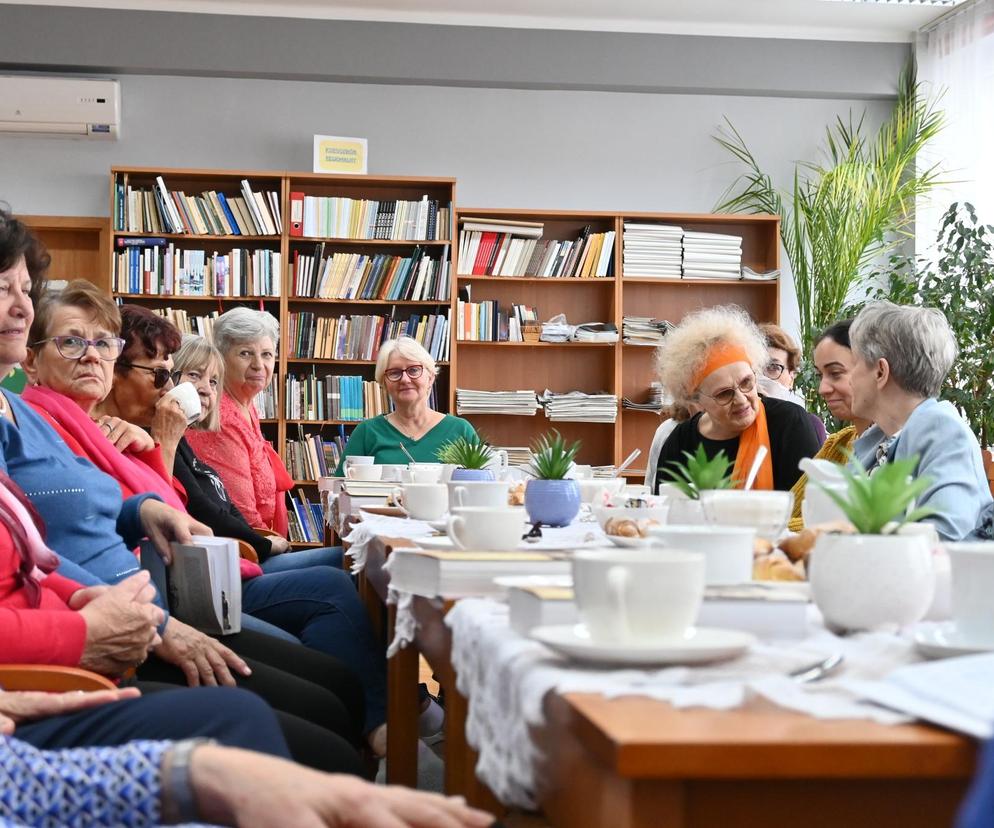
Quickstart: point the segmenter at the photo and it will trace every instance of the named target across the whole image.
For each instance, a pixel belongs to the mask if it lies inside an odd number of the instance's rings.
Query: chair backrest
[[[88,691],[115,689],[116,685],[105,677],[80,668],[46,665],[18,664],[0,664],[0,687],[8,691],[34,691],[57,692]]]

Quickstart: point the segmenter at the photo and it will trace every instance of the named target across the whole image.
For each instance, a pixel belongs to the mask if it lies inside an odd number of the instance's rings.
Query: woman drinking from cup
[[[936,399],[957,355],[957,345],[944,315],[937,309],[899,306],[883,301],[868,303],[854,319],[850,332],[854,363],[851,373],[853,415],[874,423],[854,444],[855,460],[870,472],[887,461],[918,457],[917,475],[930,478],[930,484],[916,504],[933,508],[936,512],[922,521],[932,523],[943,541],[959,541],[974,530],[980,514],[992,501],[978,441],[951,402]]]
[[[761,447],[767,449],[754,484],[754,489],[788,491],[799,477],[798,461],[816,454],[819,445],[808,415],[801,407],[787,401],[759,397],[757,374],[770,361],[762,334],[741,307],[721,306],[692,313],[667,335],[656,355],[661,383],[673,394],[676,404],[699,406],[702,412],[677,425],[660,450],[655,490],[673,463],[684,463],[686,451],[692,454],[702,445],[709,458],[722,451],[734,463],[733,478],[741,489]]]

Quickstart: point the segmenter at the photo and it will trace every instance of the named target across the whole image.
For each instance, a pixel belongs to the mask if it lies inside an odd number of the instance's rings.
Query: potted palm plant
[[[450,479],[454,481],[491,481],[495,479],[492,471],[488,467],[495,455],[494,450],[477,434],[469,438],[460,436],[442,445],[438,450],[436,455],[439,462],[455,466]]]
[[[914,508],[915,500],[932,482],[927,478],[913,478],[918,462],[918,456],[883,464],[871,476],[860,466],[842,469],[847,483],[843,492],[825,487],[825,492],[843,512],[855,530],[853,534],[835,532],[820,534],[810,555],[808,565],[813,599],[831,628],[846,630],[866,630],[888,625],[903,626],[920,620],[928,610],[934,593],[934,576],[930,536],[935,534],[932,527],[922,524],[923,531],[911,528],[914,523],[935,512],[929,507]]]
[[[580,440],[569,445],[558,431],[554,430],[549,434],[541,435],[533,445],[530,469],[534,478],[528,481],[525,491],[525,508],[532,523],[539,523],[555,527],[568,525],[578,514],[581,502],[580,491],[577,481],[566,477],[581,446]]]
[[[662,470],[663,481],[659,493],[669,497],[668,523],[690,525],[703,523],[703,515],[700,501],[702,493],[706,491],[731,489],[736,485],[732,477],[732,464],[724,451],[720,451],[712,458],[708,458],[703,446],[699,445],[695,453],[683,452],[686,462],[674,462]]]

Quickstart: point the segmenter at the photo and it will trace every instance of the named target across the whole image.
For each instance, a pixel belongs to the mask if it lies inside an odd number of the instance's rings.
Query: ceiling
[[[695,35],[894,42],[909,42],[915,31],[948,11],[948,7],[900,4],[896,2],[830,2],[826,0],[414,0],[176,0],[147,0],[139,4],[131,0],[4,0],[19,5],[63,6],[324,19],[335,19],[522,28],[665,33]]]

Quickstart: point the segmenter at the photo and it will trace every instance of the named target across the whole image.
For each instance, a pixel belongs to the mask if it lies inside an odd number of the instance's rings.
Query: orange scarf
[[[758,449],[762,445],[766,447],[767,451],[753,486],[754,490],[774,490],[771,448],[764,403],[760,398],[755,420],[740,436],[733,472],[733,478],[736,482],[736,488],[743,488]]]

